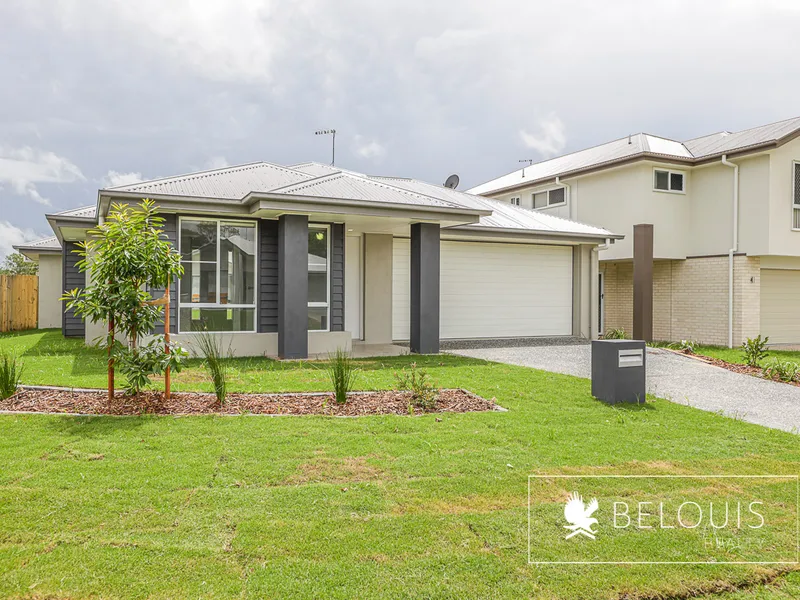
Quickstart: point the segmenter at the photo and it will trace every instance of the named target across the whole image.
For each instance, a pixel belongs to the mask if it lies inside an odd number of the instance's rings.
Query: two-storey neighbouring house
[[[654,338],[661,340],[691,339],[705,343],[736,345],[761,333],[775,344],[800,344],[800,138],[800,117],[768,125],[733,133],[725,131],[681,142],[642,133],[532,165],[473,188],[469,192],[602,227],[625,235],[625,239],[601,251],[599,319],[600,332],[619,327],[632,331],[632,227],[638,223],[654,224]]]

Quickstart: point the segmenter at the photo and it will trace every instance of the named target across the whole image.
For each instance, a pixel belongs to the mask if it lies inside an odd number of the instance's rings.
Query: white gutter
[[[560,176],[556,176],[555,181],[556,185],[562,186],[565,190],[565,199],[569,204],[570,218],[575,219],[577,218],[577,213],[573,214],[573,206],[572,199],[571,186],[565,182],[562,182]]]
[[[739,196],[739,165],[731,162],[727,160],[727,154],[722,155],[721,164],[734,169],[734,186],[732,204],[732,213],[733,217],[732,226],[732,246],[729,250],[728,254],[729,258],[728,275],[729,279],[728,300],[728,347],[733,349],[733,312],[734,290],[734,255],[738,250],[738,230]]]

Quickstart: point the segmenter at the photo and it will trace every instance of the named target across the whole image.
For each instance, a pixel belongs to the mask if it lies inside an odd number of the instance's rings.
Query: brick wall
[[[728,340],[728,256],[694,258],[683,260],[655,261],[653,273],[654,301],[653,332],[655,340],[674,341],[689,339],[704,343],[726,345]],[[734,344],[739,345],[745,338],[757,335],[760,327],[760,261],[758,257],[736,256],[734,260]],[[605,329],[623,327],[629,334],[632,330],[633,268],[631,262],[601,262],[601,271],[604,275]]]

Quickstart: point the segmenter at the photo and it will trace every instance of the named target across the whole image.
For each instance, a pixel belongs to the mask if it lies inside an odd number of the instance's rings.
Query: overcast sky
[[[542,159],[642,131],[681,140],[724,129],[737,130],[800,115],[800,0],[583,1],[485,0],[1,0],[0,19],[0,256],[23,240],[51,234],[43,214],[94,203],[100,187],[262,159],[281,164],[330,160],[330,140],[312,135],[317,128],[337,128],[337,165],[362,172],[414,177],[441,184],[450,173],[459,173],[463,189],[518,168],[520,159]]]

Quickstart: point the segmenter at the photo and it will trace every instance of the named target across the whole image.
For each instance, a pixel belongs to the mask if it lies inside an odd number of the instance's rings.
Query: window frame
[[[535,191],[531,193],[531,205],[533,209],[539,211],[564,206],[568,204],[568,189],[564,186],[553,186],[548,188]],[[550,198],[551,192],[556,190],[564,190],[564,197],[563,201],[553,204],[550,203]],[[545,206],[538,208],[535,207],[535,201],[534,196],[543,193],[547,194],[547,203]]]
[[[229,335],[227,334],[257,333],[258,327],[259,303],[259,225],[257,220],[248,220],[198,216],[186,216],[178,215],[177,240],[178,251],[181,257],[181,264],[183,264],[182,243],[182,225],[184,221],[205,222],[215,222],[217,226],[216,271],[216,289],[217,303],[181,303],[181,278],[177,278],[176,287],[177,300],[176,315],[178,334],[187,334],[198,333],[191,330],[182,330],[181,325],[181,308],[232,309],[254,309],[253,330],[231,331],[210,331],[209,333]],[[223,304],[219,303],[221,291],[221,246],[220,229],[222,224],[242,225],[254,228],[255,238],[254,291],[253,304]]]
[[[797,174],[796,173],[797,169],[800,168],[800,160],[792,160],[792,167],[790,171],[790,184],[791,206],[792,210],[790,223],[792,224],[791,231],[800,231],[800,227],[794,227],[795,222],[800,222],[800,218],[795,217],[796,213],[800,212],[800,190],[795,190]]]
[[[510,203],[515,206],[520,206],[520,196],[515,196],[510,198]]]
[[[653,167],[652,186],[654,192],[674,194],[686,194],[687,182],[687,178],[686,171],[657,167]],[[656,172],[663,172],[667,173],[668,189],[660,189],[656,187]],[[682,176],[683,186],[681,190],[672,190],[672,174],[678,174]]]
[[[327,301],[323,303],[307,301],[307,313],[309,308],[327,308],[326,317],[327,329],[308,329],[308,333],[315,332],[331,332],[331,272],[332,268],[331,253],[331,225],[328,223],[308,223],[308,229],[309,233],[313,230],[326,230],[326,295]]]

